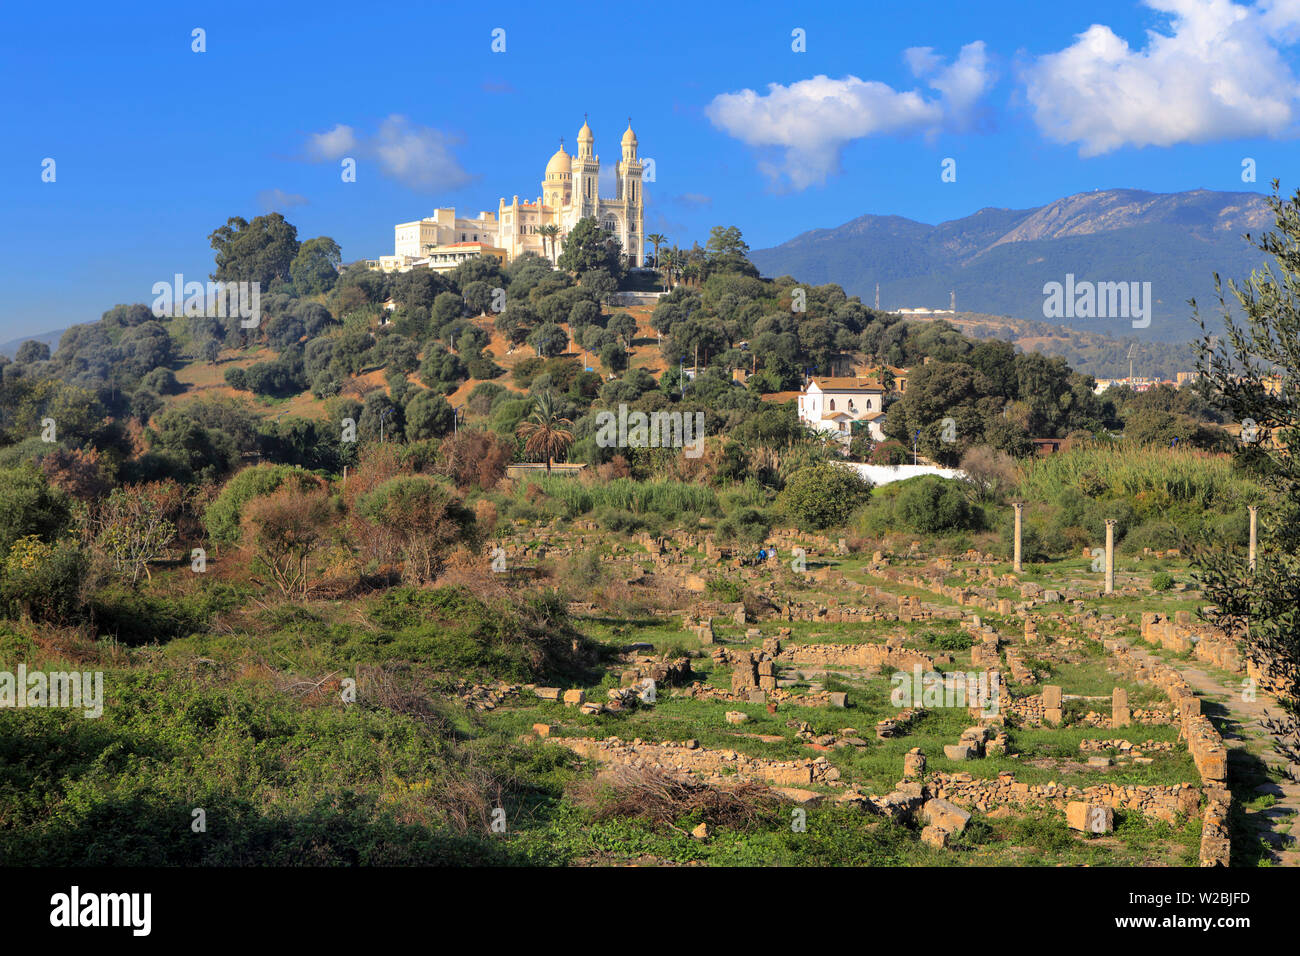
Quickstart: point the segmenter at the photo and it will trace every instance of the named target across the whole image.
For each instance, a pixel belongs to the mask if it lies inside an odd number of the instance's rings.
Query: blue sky
[[[1287,190],[1300,98],[1295,77],[1300,1],[1160,0],[1063,4],[1033,2],[935,3],[917,1],[873,11],[861,3],[429,4],[394,6],[316,3],[129,4],[8,5],[0,32],[6,130],[0,160],[0,341],[93,319],[117,302],[152,301],[151,286],[177,273],[203,280],[212,267],[207,236],[228,218],[281,210],[305,238],[328,234],[342,245],[345,261],[391,253],[394,223],[418,218],[438,206],[496,210],[498,197],[536,197],[546,161],[563,135],[570,147],[587,112],[603,164],[617,160],[618,140],[631,115],[643,156],[655,159],[646,226],[686,246],[717,224],[738,225],[754,249],[873,212],[938,223],[989,206],[1024,208],[1094,188],[1265,190],[1275,175]],[[358,159],[357,182],[341,182],[339,155]],[[1257,183],[1241,182],[1242,158],[1256,160]],[[956,182],[941,182],[941,161],[956,159]],[[206,52],[191,51],[194,28],[206,31]],[[491,51],[495,28],[505,29],[505,53]],[[55,182],[41,181],[45,158],[55,159]],[[795,29],[804,30],[806,52],[793,51]]]

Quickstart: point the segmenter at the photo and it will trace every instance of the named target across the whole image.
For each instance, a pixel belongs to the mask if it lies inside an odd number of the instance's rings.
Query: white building
[[[849,442],[852,432],[852,422],[866,421],[869,435],[876,441],[885,441],[882,427],[884,418],[883,405],[885,391],[876,381],[857,378],[826,378],[812,378],[798,398],[798,413],[800,420],[817,430],[835,433],[840,440]]]
[[[432,248],[463,243],[482,243],[487,246],[497,247],[498,220],[494,214],[486,211],[480,212],[477,218],[467,218],[457,217],[454,208],[435,209],[433,216],[416,221],[398,224],[395,228],[394,256],[398,258],[421,259],[426,257]]]
[[[529,251],[555,262],[563,248],[564,239],[580,219],[591,218],[619,240],[629,268],[645,267],[643,164],[638,157],[638,142],[630,123],[620,142],[621,160],[616,164],[615,197],[599,197],[600,158],[594,153],[594,135],[585,121],[577,136],[577,155],[569,155],[562,145],[546,164],[541,195],[531,202],[514,195],[511,202],[501,197],[496,214],[481,211],[476,219],[457,217],[454,208],[436,209],[432,217],[396,225],[394,255],[380,257],[372,267],[387,272],[425,265],[431,250],[469,243],[504,250],[508,262]],[[541,231],[550,225],[558,228],[558,234],[550,238]]]

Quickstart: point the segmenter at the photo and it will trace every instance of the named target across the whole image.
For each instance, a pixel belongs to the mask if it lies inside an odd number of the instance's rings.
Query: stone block
[[[904,779],[918,779],[924,774],[926,765],[926,758],[923,752],[918,748],[914,748],[904,755],[903,770]]]
[[[941,849],[947,847],[950,836],[949,832],[936,826],[931,825],[923,828],[920,835],[922,842],[930,846]]]
[[[564,705],[569,707],[581,705],[586,702],[585,690],[579,689],[565,691],[563,695],[563,701]]]
[[[961,833],[965,828],[971,816],[969,812],[945,799],[934,798],[926,802],[922,808],[922,818],[931,825],[942,828],[950,833]]]
[[[1108,833],[1114,830],[1114,811],[1110,807],[1078,801],[1072,801],[1067,804],[1066,813],[1068,827],[1077,831],[1091,833]]]

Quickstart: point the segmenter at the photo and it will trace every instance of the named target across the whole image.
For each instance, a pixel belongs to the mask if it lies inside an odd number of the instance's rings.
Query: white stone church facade
[[[437,263],[452,260],[451,247],[458,247],[462,254],[479,246],[484,254],[496,254],[508,262],[529,251],[555,262],[563,248],[564,238],[582,218],[592,218],[620,241],[629,268],[645,267],[643,164],[638,156],[638,141],[630,123],[621,140],[621,159],[616,164],[615,197],[599,197],[600,158],[594,153],[594,136],[586,121],[578,133],[576,155],[570,155],[562,144],[546,165],[540,196],[534,202],[500,199],[497,213],[482,212],[475,218],[457,217],[453,208],[437,209],[432,217],[396,225],[394,255],[372,261],[372,267],[389,273],[421,266],[437,267]],[[553,242],[539,231],[550,224],[560,229]]]

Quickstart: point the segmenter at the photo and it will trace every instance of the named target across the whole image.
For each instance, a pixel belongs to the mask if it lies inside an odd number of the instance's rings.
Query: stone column
[[[1060,726],[1063,720],[1062,687],[1055,685],[1044,685],[1042,696],[1044,711],[1044,719],[1049,725]]]
[[[1117,519],[1106,519],[1105,577],[1105,594],[1111,594],[1114,590],[1114,527]]]
[[[1014,538],[1013,569],[1014,573],[1022,573],[1022,522],[1023,502],[1014,502]]]
[[[1127,727],[1131,721],[1131,713],[1128,703],[1127,690],[1117,687],[1112,691],[1112,713],[1111,728],[1118,728]]]
[[[1257,537],[1257,518],[1258,506],[1249,506],[1249,550],[1248,554],[1249,568],[1252,572],[1256,569]]]

